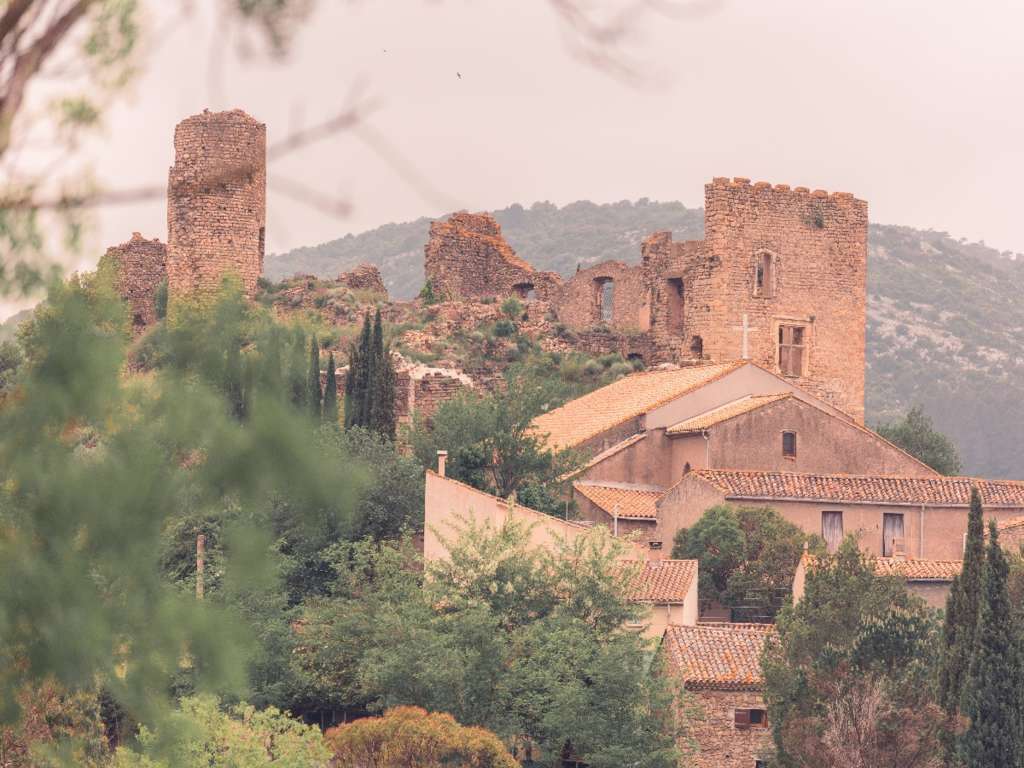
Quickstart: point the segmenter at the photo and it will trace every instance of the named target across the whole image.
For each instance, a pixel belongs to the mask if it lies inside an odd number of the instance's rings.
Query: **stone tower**
[[[266,198],[266,126],[240,110],[212,113],[207,110],[178,123],[174,134],[175,162],[169,173],[168,196],[168,239],[167,272],[170,307],[187,298],[201,299],[214,293],[228,275],[239,278],[246,294],[253,298],[262,269],[264,254]]]
[[[703,356],[714,360],[751,359],[863,421],[864,411],[867,240],[868,228],[867,203],[848,193],[835,193],[739,179],[715,178],[705,189],[705,238],[700,253],[685,261],[688,294],[684,309],[686,334],[700,337]]]
[[[139,333],[157,320],[156,313],[156,294],[160,285],[166,278],[166,245],[157,239],[149,240],[136,231],[129,241],[107,249],[99,264],[100,273],[109,270],[114,283],[114,288],[130,307],[133,332]]]

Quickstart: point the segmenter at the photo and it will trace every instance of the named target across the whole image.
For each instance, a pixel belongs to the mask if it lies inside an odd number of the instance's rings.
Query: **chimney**
[[[437,453],[438,467],[437,472],[439,476],[444,477],[446,476],[446,460],[449,453],[445,450],[438,450]]]

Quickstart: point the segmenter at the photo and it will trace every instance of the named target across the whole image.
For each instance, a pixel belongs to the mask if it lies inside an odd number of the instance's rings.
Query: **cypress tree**
[[[395,393],[395,372],[389,349],[385,349],[381,314],[379,308],[375,316],[372,341],[372,350],[371,354],[373,361],[372,378],[368,394],[368,402],[367,425],[373,430],[393,440],[395,432],[395,409],[394,405]]]
[[[309,392],[307,384],[305,349],[305,334],[297,333],[292,344],[289,357],[288,377],[291,401],[293,405],[300,409],[304,409],[307,405]]]
[[[369,317],[366,314],[358,343],[354,341],[350,347],[349,358],[349,369],[346,381],[345,406],[345,427],[365,425],[364,416],[366,409],[366,398],[368,380],[367,371],[369,353],[371,345],[371,329]]]
[[[946,608],[940,660],[939,702],[952,722],[963,711],[962,704],[964,689],[968,674],[978,620],[985,560],[983,512],[978,488],[972,488],[966,540],[961,574],[954,579]],[[951,735],[947,740],[946,761],[951,764],[955,756],[955,740]]]
[[[338,425],[338,408],[336,374],[336,366],[333,351],[329,354],[323,398],[322,421],[329,424],[336,426]]]
[[[983,579],[983,589],[974,646],[963,698],[963,708],[971,723],[962,737],[960,753],[965,768],[1018,768],[1021,750],[1019,742],[1020,700],[1017,689],[1015,640],[1007,583],[1009,567],[998,542],[998,532],[994,521],[989,522],[989,537]]]
[[[310,350],[310,358],[308,376],[308,403],[315,421],[321,419],[321,407],[322,393],[320,383],[320,367],[319,344],[315,333],[311,339]]]

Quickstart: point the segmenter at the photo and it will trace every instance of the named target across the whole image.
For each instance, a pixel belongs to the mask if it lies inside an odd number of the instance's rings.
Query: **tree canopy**
[[[904,417],[895,421],[879,425],[877,429],[878,433],[943,475],[956,475],[961,472],[962,466],[958,449],[951,439],[934,428],[933,422],[920,405],[914,405]]]

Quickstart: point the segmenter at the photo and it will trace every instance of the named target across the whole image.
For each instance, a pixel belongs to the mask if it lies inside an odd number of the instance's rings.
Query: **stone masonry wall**
[[[702,335],[704,354],[714,360],[738,359],[742,356],[743,316],[747,317],[749,359],[779,374],[779,325],[792,324],[807,328],[803,375],[793,382],[862,421],[864,413],[867,235],[867,204],[847,193],[835,193],[763,183],[751,184],[745,179],[718,178],[706,186],[705,256],[711,271],[703,286],[695,286],[689,293],[698,299],[688,305],[684,320],[689,331]],[[773,261],[771,287],[762,297],[755,294],[756,259],[767,253]],[[687,265],[692,273],[705,266],[698,261]]]
[[[425,274],[435,293],[450,299],[500,298],[517,295],[525,299],[531,290],[538,299],[549,299],[561,287],[561,279],[556,273],[536,271],[530,264],[518,257],[502,235],[500,226],[491,215],[484,213],[475,214],[460,212],[451,215],[447,221],[436,221],[431,224],[429,240],[425,248]]]
[[[212,113],[207,110],[178,123],[174,135],[175,161],[169,173],[168,196],[168,252],[167,265],[170,305],[190,297],[198,298],[215,292],[227,275],[238,276],[248,297],[254,297],[262,270],[265,244],[266,192],[266,126],[240,110]]]
[[[694,742],[696,751],[687,764],[699,768],[754,768],[756,759],[764,758],[771,748],[771,733],[769,728],[757,728],[737,729],[735,725],[735,709],[766,709],[762,695],[756,692],[698,690],[687,692],[688,702],[695,711],[687,720],[687,734]]]
[[[137,332],[156,321],[155,295],[159,286],[166,278],[167,246],[157,239],[147,240],[136,231],[129,241],[109,248],[100,260],[99,271],[111,268],[114,279],[115,289],[130,307],[133,329]]]
[[[417,366],[400,366],[396,372],[395,399],[395,410],[398,424],[411,424],[414,414],[429,419],[443,403],[466,389],[472,388],[472,383],[468,376],[458,371]],[[343,409],[348,369],[347,366],[336,370],[336,381],[339,406],[339,410]],[[327,378],[323,373],[321,377],[322,382]]]
[[[372,264],[360,264],[352,270],[340,274],[337,279],[340,284],[351,289],[371,291],[387,296],[387,291],[378,267]]]

